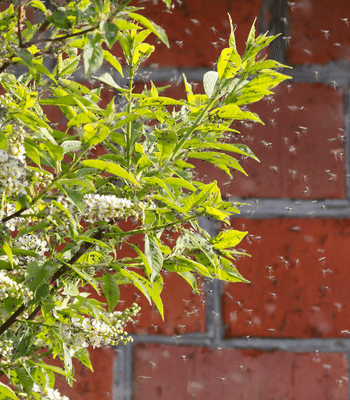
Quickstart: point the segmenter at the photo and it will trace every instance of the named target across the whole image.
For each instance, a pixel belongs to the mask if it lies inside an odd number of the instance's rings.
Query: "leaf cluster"
[[[63,375],[72,384],[74,371],[72,357],[92,369],[86,347],[127,340],[122,327],[139,311],[136,305],[116,315],[115,310],[120,298],[119,285],[134,285],[164,315],[161,297],[164,270],[178,274],[198,293],[197,276],[233,282],[247,282],[235,267],[236,258],[245,254],[236,248],[247,233],[230,228],[230,216],[239,213],[239,206],[223,199],[216,181],[206,184],[197,179],[193,159],[201,160],[222,170],[231,178],[233,169],[246,174],[240,161],[247,157],[260,161],[245,144],[231,144],[229,138],[241,136],[237,128],[239,121],[262,123],[258,115],[244,107],[272,93],[272,89],[289,77],[276,70],[286,67],[273,60],[259,59],[259,53],[276,37],[263,34],[256,37],[254,24],[249,34],[245,52],[242,57],[237,52],[232,21],[229,43],[218,58],[216,71],[207,72],[203,78],[204,93],[196,94],[184,75],[186,98],[179,100],[161,95],[164,88],[157,88],[152,81],[140,93],[135,90],[135,77],[141,65],[156,49],[145,41],[152,34],[168,46],[168,39],[163,29],[142,15],[142,9],[114,0],[83,0],[67,1],[50,11],[41,0],[11,4],[0,16],[0,82],[6,93],[0,99],[0,164],[11,162],[12,167],[0,176],[1,213],[2,223],[0,234],[0,278],[13,294],[0,298],[0,333],[10,349],[1,347],[0,364],[15,389],[1,384],[0,398],[44,398],[54,386],[55,374]],[[199,220],[203,216],[218,220],[227,227],[213,238],[200,227]],[[99,85],[92,89],[75,79],[82,67],[86,76],[92,77]],[[107,88],[115,93],[107,107],[100,107],[101,90]],[[52,107],[64,116],[66,123],[57,127],[51,120]],[[83,289],[88,285],[106,300],[106,304],[96,300]],[[26,9],[34,10],[40,16],[34,24],[24,17]],[[47,356],[60,357],[63,367],[55,367],[45,361]],[[97,330],[99,326],[110,327],[109,339]],[[98,73],[105,64],[112,68],[114,73]],[[123,53],[123,62],[114,56],[116,47]],[[117,74],[127,79],[127,86],[116,78]],[[128,256],[122,256],[121,248],[128,249]],[[25,72],[11,71],[20,65]],[[113,332],[117,319],[121,329]],[[103,155],[95,156],[102,149]]]

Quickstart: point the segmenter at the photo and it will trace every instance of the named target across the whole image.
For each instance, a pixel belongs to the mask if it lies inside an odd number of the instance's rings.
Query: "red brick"
[[[261,0],[251,0],[247,2],[227,0],[221,1],[209,0],[183,0],[181,6],[174,0],[175,9],[171,13],[167,12],[164,3],[159,0],[158,5],[153,5],[149,1],[145,6],[145,10],[140,12],[165,29],[169,39],[170,50],[162,43],[156,45],[156,50],[144,65],[155,63],[161,66],[192,67],[209,67],[215,62],[221,51],[226,46],[230,31],[229,21],[227,13],[231,15],[234,24],[237,24],[236,35],[238,49],[241,54],[244,50],[246,40],[251,26],[260,9]],[[116,55],[120,55],[119,44],[113,50]],[[226,39],[224,43],[220,38]],[[209,28],[215,27],[216,31]],[[155,41],[150,37],[150,41]]]
[[[242,134],[242,138],[233,139],[234,143],[246,143],[259,159],[260,163],[250,159],[242,162],[243,167],[249,175],[248,177],[237,171],[233,173],[231,181],[228,176],[216,168],[208,168],[208,163],[193,162],[199,169],[201,176],[206,176],[206,181],[217,180],[222,190],[223,195],[242,197],[275,198],[346,198],[344,155],[344,146],[339,137],[343,135],[343,116],[342,93],[329,87],[320,84],[292,83],[290,87],[283,84],[277,88],[272,102],[263,100],[249,107],[250,110],[258,113],[266,125],[256,124],[234,124],[233,127],[238,129]]]
[[[344,354],[330,353],[326,354],[279,352],[266,352],[250,350],[216,349],[197,347],[154,345],[137,345],[135,355],[135,377],[134,400],[163,399],[192,399],[202,400],[211,399],[215,400],[236,399],[248,400],[257,399],[272,399],[276,400],[293,399],[303,400],[316,399],[330,399],[344,400],[348,399],[347,368],[348,364]]]
[[[349,4],[348,0],[304,0],[295,2],[294,10],[290,14],[290,31],[289,35],[291,36],[290,46],[287,51],[287,62],[291,64],[324,64],[333,60],[348,60],[350,55],[350,23],[341,19],[348,18],[350,22]]]
[[[232,226],[236,229],[248,231],[250,236],[239,245],[253,256],[239,259],[237,267],[244,277],[250,280],[251,284],[238,283],[234,284],[225,283],[222,299],[223,318],[226,329],[225,334],[227,338],[247,336],[256,337],[306,338],[315,337],[329,338],[336,337],[346,337],[345,330],[349,330],[350,308],[348,302],[350,271],[348,267],[349,257],[350,220],[324,219],[290,219],[253,220],[233,219]]]
[[[113,400],[113,374],[115,351],[109,347],[107,348],[102,348],[94,349],[90,351],[92,365],[94,369],[93,373],[87,368],[78,364],[75,359],[74,361],[75,373],[75,377],[76,381],[73,387],[69,387],[64,379],[57,377],[55,387],[64,395],[68,396],[70,399],[99,400]]]
[[[141,307],[140,317],[135,318],[136,325],[129,324],[127,331],[130,333],[136,333],[140,335],[151,334],[175,335],[196,332],[205,332],[205,304],[204,295],[200,295],[193,293],[191,287],[180,276],[175,273],[163,273],[164,285],[161,295],[164,308],[164,322],[154,304],[150,305],[144,295],[133,285],[127,285],[120,286],[121,294],[121,303],[119,308],[123,309],[130,306],[135,300]],[[204,293],[203,281],[199,285],[200,292]]]

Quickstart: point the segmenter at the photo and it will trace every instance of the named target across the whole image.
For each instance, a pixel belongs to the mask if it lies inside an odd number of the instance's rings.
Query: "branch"
[[[66,263],[57,270],[52,276],[50,280],[53,285],[61,276],[63,276],[69,269],[69,264],[73,264],[87,251],[95,244],[84,241],[78,250],[71,258],[68,263]],[[0,336],[10,327],[17,322],[18,317],[25,311],[27,307],[23,304],[8,318],[0,327]],[[28,317],[27,320],[32,320],[39,313],[41,306],[41,301],[34,310]],[[102,229],[99,229],[91,238],[97,239],[101,239],[104,233]],[[50,294],[54,293],[56,289],[55,284],[51,289]]]
[[[19,42],[19,46],[20,48],[23,47],[21,31],[20,24],[22,9],[22,7],[21,0],[19,0],[18,13],[17,27],[18,33],[17,31]]]
[[[30,46],[34,44],[45,42],[56,42],[63,41],[72,37],[83,35],[97,29],[97,25],[82,31],[77,32],[63,36],[54,38],[45,38],[41,39],[33,40],[30,41],[25,44],[26,46]]]

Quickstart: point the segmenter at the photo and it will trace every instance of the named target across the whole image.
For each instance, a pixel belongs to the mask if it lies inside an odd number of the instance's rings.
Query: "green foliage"
[[[123,311],[115,311],[120,299],[120,285],[133,285],[164,314],[161,296],[164,270],[178,274],[198,293],[197,276],[215,278],[231,282],[247,282],[235,267],[236,258],[244,253],[235,249],[247,233],[227,228],[213,238],[199,226],[199,217],[207,216],[229,226],[231,215],[237,214],[239,205],[223,200],[216,181],[206,184],[195,179],[195,169],[190,159],[201,160],[223,170],[230,178],[233,169],[246,174],[240,163],[241,156],[259,160],[246,145],[228,143],[229,135],[237,135],[236,124],[240,121],[262,122],[256,114],[241,108],[271,94],[273,88],[288,77],[275,70],[284,66],[273,60],[257,59],[258,54],[275,38],[264,34],[256,37],[254,25],[249,33],[245,53],[241,57],[237,52],[232,21],[228,47],[222,51],[217,63],[217,71],[206,72],[203,81],[205,94],[195,94],[184,75],[186,98],[179,100],[160,95],[164,88],[157,88],[153,82],[141,92],[134,91],[134,78],[140,66],[156,49],[145,41],[151,35],[169,46],[164,30],[143,16],[141,9],[113,0],[69,0],[53,11],[47,9],[42,0],[10,4],[0,15],[0,83],[6,93],[0,97],[0,215],[2,222],[0,233],[0,366],[11,387],[0,383],[0,399],[37,399],[60,398],[54,387],[56,373],[62,375],[72,385],[74,372],[72,357],[92,369],[87,348],[130,341],[123,327],[140,311],[137,304]],[[82,67],[86,76],[92,76],[101,85],[93,90],[75,80],[75,75]],[[101,90],[104,86],[114,91],[116,95],[106,107],[99,106]],[[62,113],[66,121],[65,128],[57,127],[49,118],[53,108]],[[24,4],[36,13],[35,24],[26,19]],[[116,73],[128,79],[128,87],[122,87],[113,79]],[[47,356],[61,359],[61,367],[50,365]],[[98,73],[103,64],[113,67],[114,73]],[[122,64],[114,55],[117,48],[125,56]],[[122,246],[129,249],[129,256],[125,258],[119,250]],[[105,297],[105,302],[94,300],[94,292]],[[12,70],[19,66],[26,71],[22,75]],[[96,158],[96,148],[103,148],[104,154]],[[135,245],[135,235],[144,239]],[[163,0],[167,7],[171,8],[171,0]]]

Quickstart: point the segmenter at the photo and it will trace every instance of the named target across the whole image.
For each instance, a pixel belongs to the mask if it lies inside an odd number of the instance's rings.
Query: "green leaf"
[[[61,161],[63,158],[63,151],[62,147],[56,144],[52,144],[51,142],[48,142],[44,143],[40,143],[40,148],[43,150],[48,152],[52,158],[56,161]]]
[[[67,127],[77,126],[78,125],[87,124],[95,121],[96,119],[90,114],[81,113],[75,116],[70,119],[67,125]]]
[[[75,297],[80,295],[80,293],[78,287],[72,282],[65,282],[65,286],[63,290],[62,294]]]
[[[73,106],[77,105],[77,102],[75,98],[70,95],[65,95],[67,96],[54,97],[42,99],[39,102],[39,104],[44,105],[49,105],[68,106]]]
[[[256,30],[255,29],[255,25],[257,18],[255,18],[250,30],[246,43],[246,49],[248,49],[254,42],[255,38],[255,34]]]
[[[185,101],[176,100],[172,98],[164,97],[151,97],[145,99],[141,101],[140,105],[143,106],[157,106],[176,105],[186,105]]]
[[[93,367],[91,363],[89,351],[87,348],[81,348],[77,351],[75,351],[74,356],[79,362],[88,368],[93,372],[94,372]]]
[[[169,49],[169,42],[166,34],[163,28],[162,28],[153,22],[149,20],[145,17],[141,15],[136,13],[130,12],[129,14],[130,18],[138,22],[155,34]]]
[[[108,312],[112,312],[117,304],[118,304],[120,297],[120,292],[119,287],[113,275],[106,273],[102,276],[103,282],[102,289],[108,303]]]
[[[195,97],[192,90],[192,87],[188,82],[185,74],[183,74],[183,78],[186,92],[187,98],[188,103],[192,104],[196,104]]]
[[[138,274],[134,271],[130,271],[126,269],[122,268],[117,269],[119,270],[120,274],[126,278],[138,288],[145,296],[151,305],[151,298],[149,294],[146,286],[142,279],[141,275]]]
[[[103,21],[103,23],[101,23],[102,31],[103,31],[105,40],[110,49],[117,40],[119,30],[118,26],[112,23],[106,22],[108,21]]]
[[[81,142],[78,140],[67,140],[62,143],[61,146],[63,149],[63,154],[65,154],[69,152],[72,152],[80,150],[82,146]]]
[[[169,199],[164,196],[155,194],[153,197],[154,199],[159,201],[163,203],[167,206],[174,210],[175,210],[179,213],[184,214],[186,213],[184,209]]]
[[[103,50],[104,59],[112,65],[121,75],[123,78],[123,70],[121,65],[115,56],[112,55],[109,51],[105,50]]]
[[[207,268],[203,265],[191,259],[184,256],[178,255],[176,255],[173,259],[173,261],[168,261],[164,262],[164,269],[165,269],[172,272],[183,272],[194,271],[204,276],[210,276],[210,274]]]
[[[17,235],[16,238],[17,239],[24,235],[28,234],[35,231],[41,231],[45,229],[46,227],[50,225],[51,224],[47,221],[42,221],[34,225],[26,226],[26,225],[22,228],[21,229]]]
[[[141,62],[145,60],[151,55],[154,50],[155,49],[153,45],[149,45],[148,43],[141,43],[134,49],[132,61],[134,65],[138,65]]]
[[[139,184],[135,178],[128,172],[125,169],[118,165],[114,163],[100,160],[85,160],[82,162],[84,166],[96,168],[108,173],[118,176],[123,179],[125,179],[139,186]]]
[[[164,131],[156,132],[157,146],[159,150],[160,154],[160,158],[161,160],[165,159],[171,155],[172,155],[174,149],[177,143],[177,137],[176,133],[171,130],[168,130]]]
[[[21,362],[22,367],[19,367],[15,369],[16,373],[21,385],[22,385],[29,398],[34,384],[34,381],[26,367],[24,367],[25,364]]]
[[[9,400],[7,399],[19,400],[19,399],[16,395],[11,388],[4,384],[5,383],[0,382],[0,400]]]
[[[217,278],[223,280],[230,282],[239,282],[250,283],[250,281],[244,278],[239,272],[236,268],[231,262],[231,261],[223,257],[220,257],[219,260],[220,267],[217,271]]]
[[[47,13],[47,10],[45,6],[42,2],[43,1],[37,0],[33,0],[29,3],[29,7],[30,6],[37,8],[45,14]]]
[[[260,60],[256,62],[255,62],[251,65],[245,69],[245,72],[249,72],[249,74],[252,74],[265,69],[282,68],[293,68],[290,66],[288,66],[280,63],[274,60]]]
[[[51,262],[47,262],[43,264],[39,265],[37,261],[33,261],[27,265],[25,276],[25,280],[27,285],[29,289],[33,292],[41,285],[47,281],[50,276],[52,276],[55,270],[55,266]]]
[[[60,188],[67,196],[78,209],[82,212],[83,212],[85,208],[84,195],[81,193],[77,191],[70,189],[69,189],[66,187],[61,186],[59,182],[55,182],[56,187]]]
[[[55,10],[51,16],[47,17],[47,21],[48,21],[55,25],[55,27],[65,30],[69,30],[71,27],[71,23],[66,14],[64,10],[65,9],[57,8],[59,9]]]
[[[247,145],[241,144],[222,143],[218,142],[203,141],[195,139],[190,139],[192,140],[188,140],[184,147],[187,148],[191,148],[214,149],[218,149],[224,151],[231,152],[243,155],[251,158],[259,162],[260,161],[254,154]]]
[[[105,73],[97,77],[93,77],[108,85],[122,92],[127,92],[128,90],[129,89],[124,89],[117,84],[109,73]]]
[[[90,181],[86,179],[82,180],[83,179],[72,178],[74,179],[62,179],[58,182],[60,182],[60,184],[68,186],[75,186],[84,187],[89,189],[95,192],[96,190],[96,189],[93,183]]]
[[[198,188],[195,192],[185,199],[183,208],[186,213],[191,210],[195,208],[197,206],[201,206],[206,199],[208,198],[209,192],[216,188],[217,189],[216,181],[212,183],[207,185],[203,185],[202,188]]]
[[[175,186],[184,188],[188,190],[195,191],[196,189],[191,182],[181,178],[177,178],[171,177],[170,178],[166,178],[165,181],[167,185]]]
[[[229,46],[233,48],[236,52],[236,42],[234,33],[236,28],[236,25],[233,25],[231,16],[228,14],[230,25],[231,30],[229,40]]]
[[[158,275],[162,268],[163,264],[163,255],[159,247],[157,242],[153,236],[147,234],[146,236],[145,234],[145,255],[147,259],[149,265],[152,271],[151,278],[150,276],[150,281],[153,282],[154,278]]]
[[[12,250],[8,243],[6,242],[5,241],[2,245],[3,250],[7,256],[11,264],[11,265],[13,269],[13,255]]]
[[[0,132],[0,148],[1,150],[5,150],[6,151],[8,147],[8,143],[6,135],[2,132]]]
[[[259,35],[254,41],[246,43],[246,49],[244,54],[242,58],[242,62],[244,62],[255,58],[256,55],[271,42],[280,35],[271,36],[267,36],[267,33]]]
[[[23,324],[14,338],[13,341],[13,348],[12,361],[16,360],[21,357],[25,356],[30,350],[33,340],[33,333],[31,328],[27,326],[24,325]]]
[[[144,269],[146,274],[149,279],[152,273],[152,269],[150,265],[149,264],[148,260],[143,252],[135,245],[131,243],[128,243],[130,247],[134,249],[140,257],[144,265]]]
[[[208,161],[224,171],[230,176],[232,176],[230,172],[229,167],[235,169],[241,172],[247,176],[247,174],[241,166],[236,159],[226,154],[217,152],[189,152],[187,157],[193,158],[200,159],[204,161]]]
[[[84,271],[83,269],[79,268],[74,265],[66,264],[67,265],[79,275],[83,280],[84,281],[88,283],[95,289],[98,294],[100,293],[98,285],[98,281],[89,274]]]
[[[26,142],[23,143],[26,153],[26,155],[35,163],[40,167],[41,167],[40,156],[39,152],[36,147],[34,147],[28,143]]]
[[[209,71],[204,74],[203,78],[203,82],[204,90],[206,94],[209,98],[211,98],[215,92],[219,84],[220,80],[218,72],[214,71]]]
[[[61,359],[65,368],[65,370],[67,373],[68,384],[69,382],[70,384],[70,379],[68,378],[72,378],[74,373],[74,369],[72,361],[72,356],[71,358],[70,352],[68,348],[62,340],[61,342],[62,354]]]
[[[224,249],[234,247],[241,242],[241,240],[245,237],[248,232],[244,232],[236,230],[231,229],[220,232],[217,236],[213,237],[212,243],[213,247],[217,249]]]
[[[68,375],[62,368],[52,365],[38,362],[30,361],[30,365],[31,364],[40,368],[44,370],[45,371],[52,371],[61,375],[66,376]]]
[[[258,122],[264,125],[264,124],[261,120],[257,114],[247,111],[242,111],[237,105],[233,104],[228,104],[218,108],[217,108],[210,112],[210,116],[216,117],[235,120],[250,120]]]
[[[197,281],[195,277],[191,272],[187,271],[185,272],[178,272],[179,275],[186,281],[187,281],[195,293],[199,294],[200,293],[197,286]]]
[[[241,67],[241,59],[235,48],[231,47],[223,49],[217,63],[218,74],[221,79],[228,79],[233,77]]]
[[[85,46],[83,55],[84,65],[85,76],[87,76],[96,71],[100,68],[103,62],[104,56],[102,47],[100,43],[96,43],[92,41],[88,41],[86,45]]]
[[[37,287],[34,294],[33,302],[34,302],[37,304],[41,303],[44,300],[49,296],[50,292],[50,285],[47,283],[43,283],[43,284]]]

